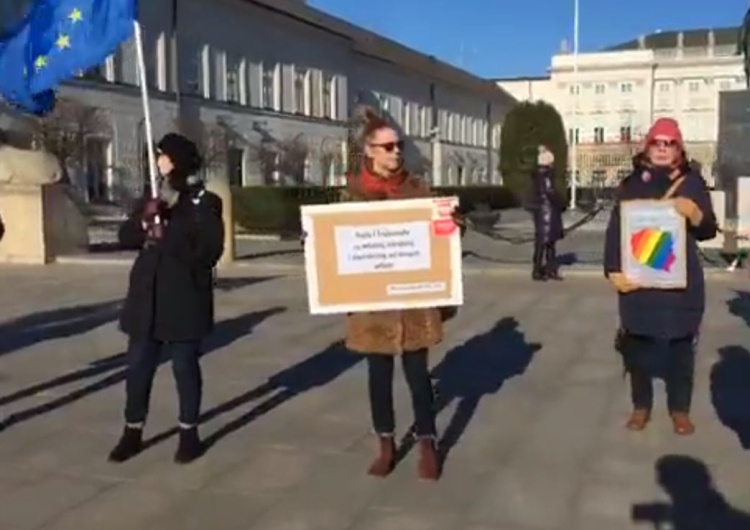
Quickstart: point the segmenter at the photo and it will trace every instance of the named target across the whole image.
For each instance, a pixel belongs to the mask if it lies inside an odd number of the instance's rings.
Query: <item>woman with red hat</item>
[[[675,433],[682,435],[692,434],[695,428],[689,417],[693,386],[695,346],[705,307],[705,288],[703,271],[696,242],[711,239],[717,234],[717,224],[709,193],[702,176],[691,167],[685,154],[683,139],[677,121],[663,117],[654,123],[646,138],[643,151],[634,158],[634,170],[621,184],[618,194],[618,202],[612,212],[606,235],[604,263],[605,274],[618,292],[621,327],[618,342],[630,379],[633,411],[626,425],[629,430],[639,431],[645,428],[650,419],[653,402],[653,386],[654,364],[659,357],[666,360],[665,377],[668,407]],[[670,290],[643,288],[631,283],[621,271],[620,215],[619,202],[638,199],[662,199],[666,197],[673,199],[676,209],[685,219],[687,230],[687,288]]]

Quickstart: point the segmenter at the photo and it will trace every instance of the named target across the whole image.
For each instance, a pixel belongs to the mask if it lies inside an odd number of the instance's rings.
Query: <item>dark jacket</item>
[[[654,289],[641,289],[625,294],[619,294],[619,309],[622,328],[631,334],[648,337],[671,339],[684,338],[698,334],[705,307],[705,290],[703,270],[698,251],[697,242],[712,239],[717,234],[717,224],[709,193],[702,176],[686,166],[680,169],[685,178],[673,196],[691,199],[703,213],[702,224],[694,228],[686,219],[687,231],[686,252],[687,288],[670,290]],[[621,271],[620,201],[639,199],[662,199],[672,185],[667,169],[647,168],[636,158],[634,171],[620,185],[615,206],[612,212],[606,234],[604,257],[605,275]],[[649,171],[650,177],[644,181],[644,171]]]
[[[535,239],[538,244],[553,243],[564,237],[562,219],[563,199],[556,189],[554,183],[554,170],[550,168],[538,168],[532,174],[532,186],[527,208],[531,211],[534,219]]]
[[[176,204],[170,209],[165,209],[163,215],[166,219],[163,238],[154,245],[144,246],[146,235],[140,224],[145,202],[139,202],[128,219],[120,228],[119,239],[122,247],[140,250],[131,271],[128,292],[120,322],[121,330],[134,339],[152,338],[163,341],[184,341],[201,339],[212,330],[214,322],[213,291],[213,269],[223,252],[224,232],[222,217],[222,203],[219,197],[201,188],[194,189],[180,195]]]

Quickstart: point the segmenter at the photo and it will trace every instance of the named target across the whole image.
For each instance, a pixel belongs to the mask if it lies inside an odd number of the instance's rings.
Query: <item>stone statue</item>
[[[41,185],[59,182],[62,178],[63,174],[59,163],[55,156],[50,153],[16,148],[9,145],[0,145],[0,185]]]
[[[746,87],[750,90],[750,9],[749,7],[745,15],[739,31],[736,54],[744,57],[743,63],[746,83]]]

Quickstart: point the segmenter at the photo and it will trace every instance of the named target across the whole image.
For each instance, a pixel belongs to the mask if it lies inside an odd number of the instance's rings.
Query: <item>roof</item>
[[[493,82],[479,77],[430,56],[424,54],[341,19],[314,8],[299,0],[245,0],[264,8],[277,12],[308,24],[342,36],[352,41],[355,51],[382,61],[398,65],[417,72],[422,75],[482,94],[492,98],[512,100],[512,97]]]
[[[536,76],[517,76],[496,78],[492,78],[491,81],[496,83],[499,82],[506,82],[539,81],[547,81],[551,79],[551,76],[547,75],[538,75]]]
[[[679,34],[683,34],[683,47],[708,47],[710,31],[713,31],[715,46],[735,45],[738,37],[739,27],[734,27],[709,28],[682,30],[658,31],[643,37],[645,49],[656,50],[678,48]],[[624,51],[641,49],[639,39],[635,39],[606,48],[601,51]]]

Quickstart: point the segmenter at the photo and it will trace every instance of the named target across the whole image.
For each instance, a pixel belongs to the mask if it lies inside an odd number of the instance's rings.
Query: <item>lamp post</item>
[[[573,74],[574,98],[571,141],[571,154],[572,158],[571,167],[571,175],[570,180],[571,184],[570,205],[571,210],[576,209],[577,197],[577,175],[578,169],[577,152],[578,136],[577,131],[579,90],[578,77],[578,61],[579,39],[579,0],[574,0],[574,19],[573,52]]]

